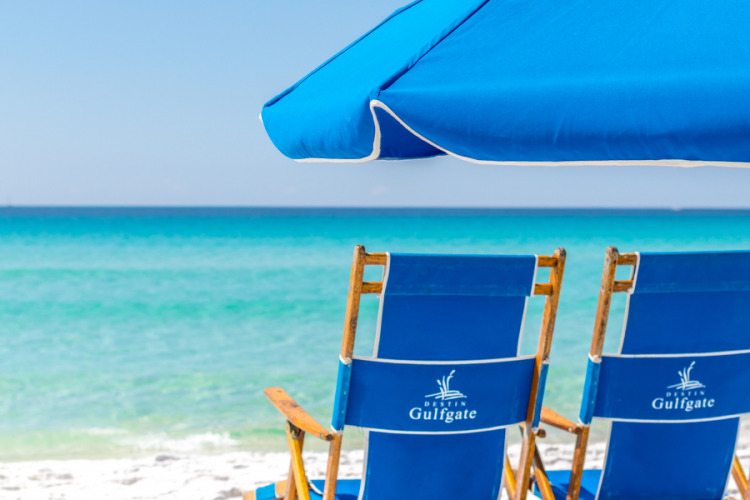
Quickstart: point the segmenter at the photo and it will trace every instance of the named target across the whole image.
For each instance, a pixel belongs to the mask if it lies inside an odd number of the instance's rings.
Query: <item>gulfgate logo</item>
[[[680,383],[674,384],[667,386],[667,391],[664,397],[655,398],[652,402],[652,407],[657,410],[679,410],[690,412],[694,409],[713,407],[715,403],[715,399],[709,399],[705,397],[705,390],[706,386],[697,380],[691,380],[691,372],[695,365],[695,360],[689,366],[678,372],[680,379]]]
[[[438,385],[440,389],[440,392],[433,394],[426,395],[425,398],[433,398],[437,400],[443,400],[443,401],[463,398],[464,399],[467,397],[459,391],[450,389],[450,380],[455,372],[453,369],[447,378],[443,375],[442,380],[437,381]]]
[[[476,410],[469,410],[466,406],[466,400],[468,397],[459,391],[450,388],[450,382],[456,370],[452,370],[448,376],[443,376],[441,380],[436,380],[440,391],[436,393],[426,395],[424,404],[420,407],[415,407],[410,410],[409,417],[414,420],[429,420],[442,421],[449,424],[457,420],[475,419],[477,414]]]
[[[680,383],[671,385],[666,388],[671,389],[677,389],[683,391],[701,388],[705,388],[706,386],[696,380],[690,380],[690,373],[693,368],[695,364],[694,360],[689,367],[685,368],[678,373],[680,377],[681,381]]]

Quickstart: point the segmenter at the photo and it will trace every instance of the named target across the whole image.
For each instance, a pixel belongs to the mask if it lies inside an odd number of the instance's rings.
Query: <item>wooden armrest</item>
[[[295,426],[307,433],[315,436],[325,441],[332,441],[334,437],[331,433],[311,416],[290,397],[282,388],[275,387],[265,389],[264,393],[271,402],[282,414],[285,418]]]
[[[541,438],[545,438],[546,436],[546,430],[540,426],[539,427],[536,432],[537,437]],[[525,423],[522,423],[519,425],[522,435],[525,428]]]
[[[542,406],[541,418],[540,421],[546,424],[574,434],[581,434],[582,428],[574,423],[545,406]]]

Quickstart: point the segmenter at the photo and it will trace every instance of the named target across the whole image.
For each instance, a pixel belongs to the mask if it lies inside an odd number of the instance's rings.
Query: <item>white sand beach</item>
[[[243,493],[284,477],[289,466],[289,457],[287,453],[233,452],[213,455],[190,455],[172,454],[133,459],[83,460],[59,460],[0,463],[0,498],[10,500],[92,500],[96,499],[125,500],[163,499],[176,500],[220,500],[240,497]],[[573,449],[571,444],[542,444],[539,449],[549,469],[565,469],[570,467]],[[361,449],[342,453],[340,472],[342,478],[360,478],[363,456]],[[325,471],[326,453],[306,452],[304,456],[307,470],[312,478],[322,477]],[[599,443],[589,447],[586,467],[601,467],[604,457],[604,443]],[[746,471],[750,463],[750,440],[744,439],[738,444],[737,452]],[[519,445],[509,447],[510,460],[515,463],[518,459]],[[737,494],[734,482],[730,480],[728,493]]]

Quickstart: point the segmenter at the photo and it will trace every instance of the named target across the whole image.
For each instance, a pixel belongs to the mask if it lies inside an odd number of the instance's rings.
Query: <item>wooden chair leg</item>
[[[584,467],[584,463],[590,427],[583,427],[581,433],[577,435],[576,444],[574,453],[569,486],[566,500],[579,500],[580,488]]]
[[[739,459],[735,454],[732,466],[732,475],[737,486],[739,491],[740,497],[747,500],[749,494],[747,486],[748,480],[743,471]]]
[[[304,432],[299,429],[290,422],[287,422],[286,428],[287,439],[292,457],[290,469],[290,477],[288,483],[287,500],[294,500],[295,496],[302,500],[310,500],[310,497],[307,480],[302,459],[302,447],[304,440]]]
[[[553,491],[547,475],[537,446],[535,446],[534,453],[534,476],[543,500],[555,500]]]
[[[533,464],[533,458],[537,431],[533,429],[535,420],[538,424],[536,413],[537,391],[541,389],[540,384],[541,377],[545,372],[549,358],[564,271],[566,258],[566,253],[564,249],[558,248],[554,255],[557,259],[557,264],[550,269],[549,285],[552,289],[545,302],[532,382],[529,404],[524,427],[522,445],[518,471],[516,478],[516,489],[513,500],[526,500],[528,490],[530,482],[530,471]]]
[[[335,434],[334,439],[329,446],[329,453],[324,490],[323,500],[334,500],[337,482],[338,471],[343,437],[343,434]]]
[[[527,493],[530,483],[530,471],[533,460],[533,451],[536,447],[535,441],[536,437],[528,422],[522,431],[523,438],[518,471],[516,475],[516,488],[513,496],[514,500],[526,500]]]
[[[293,461],[290,461],[289,471],[288,474],[288,478],[286,481],[286,492],[284,496],[283,495],[284,500],[296,500],[297,495],[296,486],[294,475]]]
[[[509,497],[509,498],[513,498],[515,493],[516,485],[516,481],[515,474],[512,468],[508,457],[506,455],[505,459],[504,474],[504,484]]]

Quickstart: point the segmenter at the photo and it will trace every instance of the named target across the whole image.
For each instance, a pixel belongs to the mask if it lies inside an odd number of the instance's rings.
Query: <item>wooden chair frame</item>
[[[551,269],[548,283],[534,285],[534,295],[547,295],[545,304],[530,397],[526,420],[522,427],[523,443],[518,472],[514,472],[506,456],[504,472],[505,486],[510,497],[516,500],[525,500],[530,482],[530,467],[534,463],[536,475],[545,474],[535,443],[536,436],[545,437],[544,429],[531,430],[535,415],[535,405],[538,383],[543,365],[548,361],[556,317],[566,258],[565,250],[559,247],[552,256],[538,256],[537,266]],[[286,427],[287,440],[292,457],[287,480],[275,484],[277,498],[310,500],[309,486],[302,459],[302,451],[305,433],[310,434],[322,440],[330,442],[323,500],[335,500],[335,495],[343,433],[328,430],[305,411],[281,388],[275,387],[264,390],[268,398],[287,420]],[[387,253],[366,253],[364,245],[357,245],[354,250],[341,351],[341,359],[351,359],[354,347],[361,295],[382,293],[383,282],[363,282],[365,266],[385,266],[387,262]],[[245,500],[255,500],[254,491],[244,495]]]
[[[634,253],[620,254],[616,247],[609,247],[606,252],[605,261],[594,327],[594,333],[590,350],[590,356],[595,359],[601,358],[609,315],[610,306],[613,293],[627,292],[633,285],[633,280],[615,280],[617,266],[636,266],[638,262],[638,255]],[[578,500],[580,493],[580,488],[584,467],[584,463],[590,428],[581,424],[576,424],[546,407],[542,407],[541,422],[576,435],[576,441],[569,486],[566,500]],[[732,473],[743,500],[750,500],[750,491],[747,487],[747,479],[741,468],[739,460],[735,454],[732,469]],[[555,500],[551,487],[545,475],[538,474],[537,481],[543,500]]]

